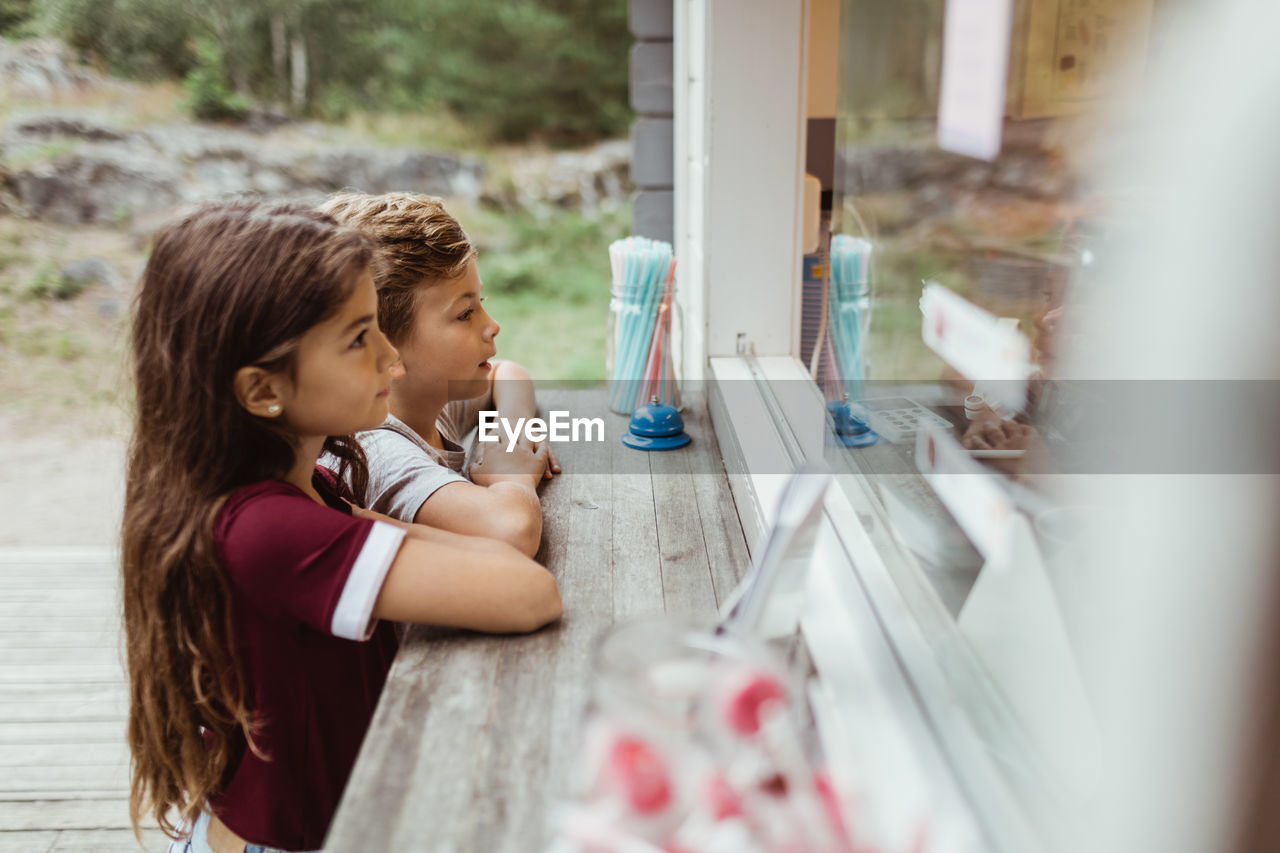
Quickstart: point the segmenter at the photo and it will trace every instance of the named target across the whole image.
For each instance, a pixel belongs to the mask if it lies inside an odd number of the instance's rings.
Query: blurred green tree
[[[195,33],[193,18],[183,4],[174,0],[34,0],[34,17],[39,31],[57,37],[89,59],[101,63],[109,72],[145,79],[158,79],[183,76],[195,65],[195,55],[190,41]]]
[[[294,113],[338,117],[353,109],[417,111],[446,108],[483,137],[502,142],[537,138],[561,145],[624,133],[630,120],[627,92],[629,34],[624,0],[203,0],[0,0],[0,24],[10,8],[15,22],[33,16],[42,31],[58,37],[115,73],[144,78],[186,77],[188,90],[205,95],[192,103],[197,111],[248,96],[282,105]]]
[[[0,0],[0,36],[21,35],[32,20],[34,12],[33,5],[33,0]]]
[[[409,54],[408,68],[397,68],[396,82],[402,91],[414,94],[426,103],[439,103],[497,140],[516,140],[537,136],[562,144],[624,133],[631,118],[627,101],[629,33],[625,0],[512,0],[476,3],[469,0],[412,0],[404,6],[399,31],[431,49]]]

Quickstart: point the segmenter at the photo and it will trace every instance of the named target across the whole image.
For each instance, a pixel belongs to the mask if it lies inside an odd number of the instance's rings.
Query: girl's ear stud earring
[[[278,415],[281,411],[282,408],[280,404],[271,404],[267,410],[270,415]]]

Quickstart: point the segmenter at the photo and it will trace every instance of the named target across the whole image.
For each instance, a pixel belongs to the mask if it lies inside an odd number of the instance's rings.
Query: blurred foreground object
[[[1148,75],[1148,94],[1119,121],[1138,131],[1106,179],[1130,194],[1132,231],[1119,238],[1095,279],[1084,283],[1076,338],[1059,360],[1064,379],[1131,380],[1090,384],[1117,389],[1082,420],[1081,446],[1103,449],[1117,460],[1155,453],[1170,463],[1159,472],[1070,477],[1083,498],[1103,503],[1111,523],[1098,528],[1088,569],[1102,609],[1087,670],[1099,673],[1095,685],[1112,768],[1097,798],[1106,817],[1105,850],[1199,853],[1280,849],[1280,775],[1280,679],[1280,586],[1275,529],[1280,503],[1276,467],[1280,412],[1246,399],[1236,411],[1213,411],[1213,419],[1160,417],[1142,404],[1144,383],[1184,383],[1188,403],[1206,383],[1255,379],[1260,402],[1280,375],[1279,289],[1280,149],[1280,57],[1271,42],[1280,25],[1280,5],[1236,0],[1176,9]],[[1190,473],[1197,458],[1225,447],[1255,462],[1258,474]]]

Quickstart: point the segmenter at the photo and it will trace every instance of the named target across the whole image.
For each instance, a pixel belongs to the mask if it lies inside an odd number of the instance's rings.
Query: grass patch
[[[39,264],[32,275],[26,282],[22,289],[24,295],[36,298],[43,298],[53,296],[57,293],[61,283],[61,278],[58,272],[57,264],[53,260],[47,259]]]
[[[14,308],[7,304],[0,304],[0,347],[6,348],[10,346],[19,333],[19,326]]]
[[[61,270],[74,251],[117,259],[132,251],[125,239],[115,237],[110,229],[86,227],[72,229],[11,217],[0,217],[0,365],[0,407],[17,422],[46,424],[65,435],[97,435],[123,422],[118,400],[127,374],[123,367],[127,338],[127,318],[123,312],[103,311],[104,304],[124,300],[127,296],[104,289],[85,292],[87,281],[64,280]]]
[[[80,149],[82,145],[81,141],[70,139],[56,139],[17,149],[15,152],[4,157],[2,162],[5,167],[13,171],[21,171],[40,164],[53,162]]]
[[[23,324],[17,328],[9,327],[10,331],[6,335],[7,341],[18,354],[31,359],[51,359],[55,362],[63,364],[78,361],[89,353],[89,344],[81,333],[74,329],[48,323]]]
[[[34,98],[21,95],[0,99],[0,119],[6,119],[22,113],[57,110],[109,112],[113,124],[125,131],[154,124],[186,119],[184,94],[180,83],[175,81],[141,82],[104,79],[90,85],[58,88],[47,97]]]
[[[55,260],[47,259],[39,264],[30,278],[22,288],[22,294],[31,298],[68,300],[74,298],[87,288],[92,281],[87,278],[72,278],[63,274]]]
[[[609,297],[608,243],[628,233],[630,212],[624,209],[593,220],[568,211],[541,219],[525,212],[499,215],[481,212],[459,216],[480,249],[479,266],[487,298],[486,307],[503,327],[497,340],[500,357],[515,360],[527,367],[536,378],[546,380],[595,380],[604,378],[605,334]]]
[[[20,248],[19,240],[13,235],[8,239],[0,239],[0,293],[8,294],[13,292],[15,283],[12,275],[7,274],[10,269],[30,263],[30,256]]]
[[[374,113],[358,111],[347,114],[342,123],[343,127],[358,138],[389,146],[409,146],[473,152],[485,147],[475,131],[444,110],[421,110],[423,111]]]

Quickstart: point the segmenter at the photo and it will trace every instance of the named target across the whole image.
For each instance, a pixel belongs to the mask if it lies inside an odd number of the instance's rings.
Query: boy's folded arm
[[[482,486],[467,482],[453,482],[439,488],[419,507],[414,519],[415,523],[469,536],[478,536],[505,542],[531,558],[539,548],[542,526],[541,507],[535,490],[525,483],[505,481]]]
[[[540,412],[531,375],[526,368],[516,362],[495,360],[487,400],[500,417],[511,423],[521,418],[529,419],[538,417]],[[549,479],[561,471],[559,460],[550,444],[542,443],[547,452],[547,465],[545,471],[539,472],[539,479]]]
[[[510,419],[522,417],[529,418],[538,416],[538,409],[531,375],[521,364],[511,361],[495,361],[490,383],[491,387],[490,395],[493,407],[504,417]]]
[[[548,571],[506,544],[424,527],[399,524],[410,529],[387,573],[372,610],[376,618],[462,628],[495,633],[518,633],[534,631],[561,616],[561,600],[553,577]]]

